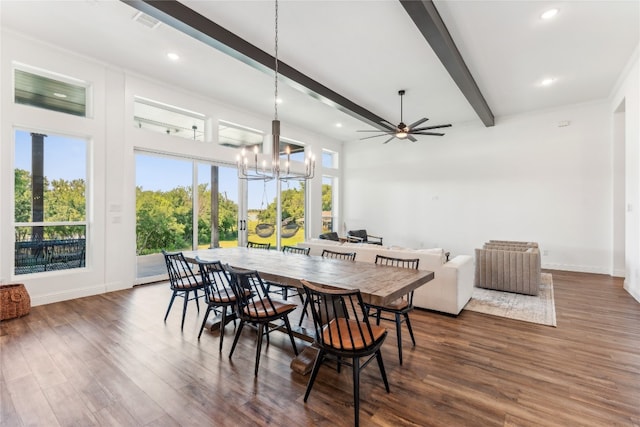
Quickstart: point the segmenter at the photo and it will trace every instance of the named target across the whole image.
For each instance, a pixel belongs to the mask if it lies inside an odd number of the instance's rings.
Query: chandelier
[[[311,153],[304,159],[304,170],[294,167],[292,169],[291,160],[290,146],[285,147],[286,159],[283,167],[280,157],[280,122],[278,118],[278,4],[278,0],[275,0],[275,31],[274,104],[274,119],[272,122],[272,158],[270,166],[265,159],[260,164],[258,161],[258,146],[256,145],[253,150],[253,163],[249,158],[248,154],[244,148],[241,150],[241,154],[237,157],[237,162],[238,178],[246,180],[259,180],[268,181],[276,179],[282,181],[294,180],[303,181],[314,178],[315,168],[315,156]]]

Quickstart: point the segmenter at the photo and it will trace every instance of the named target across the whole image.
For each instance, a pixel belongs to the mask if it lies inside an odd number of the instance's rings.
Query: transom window
[[[244,148],[248,151],[253,151],[256,146],[258,148],[258,152],[262,152],[262,150],[264,135],[261,131],[244,126],[225,121],[220,120],[218,130],[218,140],[220,145],[232,148]]]
[[[197,112],[192,111],[160,102],[140,97],[135,97],[134,102],[134,126],[165,134],[198,141],[204,141],[205,129],[205,115]]]
[[[88,84],[79,80],[40,70],[27,70],[25,65],[14,69],[14,103],[22,104],[83,117],[87,117],[87,102]]]

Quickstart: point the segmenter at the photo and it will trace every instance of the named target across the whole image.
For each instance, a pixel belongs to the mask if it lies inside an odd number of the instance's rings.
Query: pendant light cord
[[[274,100],[275,120],[278,120],[278,2],[279,1],[275,0],[275,83],[275,96]]]

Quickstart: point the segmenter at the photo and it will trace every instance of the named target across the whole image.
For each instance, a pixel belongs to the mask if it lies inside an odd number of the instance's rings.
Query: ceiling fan
[[[400,97],[400,106],[401,114],[400,123],[396,126],[386,121],[383,122],[383,125],[387,125],[391,128],[387,130],[360,130],[357,132],[377,132],[380,134],[361,138],[361,140],[387,135],[393,135],[383,143],[386,144],[395,138],[402,139],[406,138],[414,142],[417,141],[412,135],[420,135],[443,136],[445,133],[429,132],[430,130],[448,127],[451,127],[451,124],[438,125],[432,126],[416,127],[430,119],[427,118],[423,118],[407,126],[403,121],[403,97],[405,94],[405,90],[400,90],[398,93]]]

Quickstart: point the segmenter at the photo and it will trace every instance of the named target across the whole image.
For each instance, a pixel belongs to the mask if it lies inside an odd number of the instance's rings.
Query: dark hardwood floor
[[[233,325],[227,325],[223,354],[218,353],[218,333],[205,332],[199,342],[197,338],[201,317],[191,302],[183,333],[180,329],[181,306],[175,306],[166,324],[162,321],[170,295],[167,284],[158,284],[32,308],[29,316],[0,323],[0,425],[5,426],[172,426],[179,425],[236,426],[351,425],[353,420],[351,371],[347,367],[339,374],[328,366],[322,368],[307,404],[302,401],[308,377],[293,372],[289,366],[293,353],[285,334],[271,334],[271,344],[263,348],[259,377],[252,375],[255,352],[253,331],[244,332],[232,360],[228,356],[234,333]],[[622,281],[607,276],[553,271],[557,320],[556,328],[463,311],[457,318],[419,310],[411,314],[417,345],[404,341],[404,366],[399,367],[393,325],[382,350],[392,393],[386,394],[375,363],[364,370],[361,379],[361,425],[413,426],[640,426],[640,305],[622,289]]]

